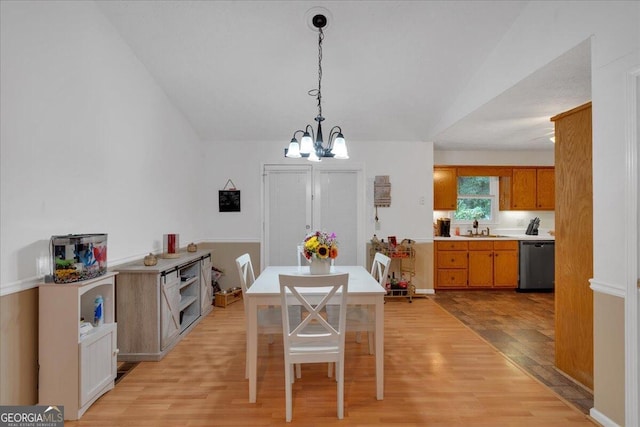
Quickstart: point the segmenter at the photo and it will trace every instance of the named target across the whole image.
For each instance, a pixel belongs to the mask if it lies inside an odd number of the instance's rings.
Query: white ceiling
[[[455,100],[461,89],[499,42],[527,3],[520,1],[353,1],[329,2],[289,1],[112,1],[96,2],[140,60],[205,141],[289,141],[294,131],[312,122],[317,113],[316,99],[306,93],[317,86],[317,33],[309,28],[307,16],[310,9],[322,5],[328,10],[330,19],[323,44],[322,106],[326,129],[340,124],[347,141],[434,141],[437,149],[475,150],[552,149],[548,139],[553,129],[549,117],[590,100],[590,59],[588,42],[580,45],[444,131],[436,135],[440,119]]]

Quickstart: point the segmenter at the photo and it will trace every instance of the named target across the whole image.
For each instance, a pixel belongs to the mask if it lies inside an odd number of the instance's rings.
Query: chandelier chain
[[[324,34],[321,27],[317,30],[319,30],[318,43],[318,88],[316,89],[309,90],[308,94],[317,98],[318,111],[319,111],[318,115],[322,118],[322,112],[321,97],[322,99],[321,91],[322,69],[322,42],[324,38]]]

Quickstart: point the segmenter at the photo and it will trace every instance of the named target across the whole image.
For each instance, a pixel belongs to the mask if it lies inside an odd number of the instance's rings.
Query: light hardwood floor
[[[345,371],[345,419],[336,419],[336,382],[326,376],[326,365],[303,365],[302,378],[294,384],[293,423],[285,424],[284,381],[281,337],[269,344],[266,336],[259,339],[259,352],[257,404],[248,404],[248,383],[244,378],[245,335],[243,305],[239,302],[224,308],[216,308],[160,362],[142,362],[121,380],[114,389],[101,398],[76,422],[66,422],[64,426],[260,426],[283,425],[316,426],[360,426],[383,425],[423,426],[592,426],[596,424],[498,352],[472,331],[430,299],[415,299],[412,304],[402,300],[389,301],[385,306],[385,400],[375,400],[375,380],[374,357],[368,355],[366,337],[358,345],[352,335],[347,336],[347,351]]]

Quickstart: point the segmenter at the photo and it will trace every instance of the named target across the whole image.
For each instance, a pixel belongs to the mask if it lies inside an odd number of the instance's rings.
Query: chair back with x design
[[[349,274],[313,275],[279,275],[282,308],[283,340],[284,348],[285,376],[286,420],[291,422],[292,414],[292,364],[334,362],[336,367],[338,418],[343,418],[344,406],[344,349],[346,326],[346,306]],[[301,317],[290,316],[292,306],[300,307]],[[329,305],[338,316],[326,316]]]

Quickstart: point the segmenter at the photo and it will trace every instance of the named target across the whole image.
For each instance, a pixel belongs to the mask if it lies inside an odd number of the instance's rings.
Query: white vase
[[[330,272],[331,262],[330,258],[323,259],[315,258],[310,259],[310,273],[314,275],[329,274]]]

